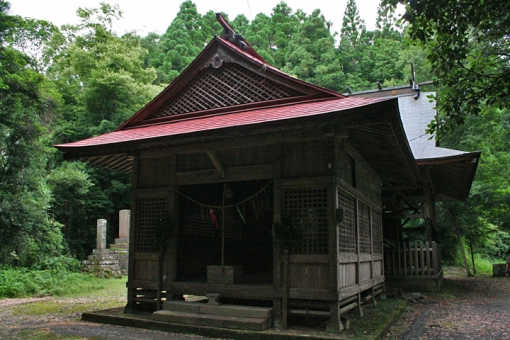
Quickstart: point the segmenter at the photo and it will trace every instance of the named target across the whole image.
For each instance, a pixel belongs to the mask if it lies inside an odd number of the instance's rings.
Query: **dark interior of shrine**
[[[273,213],[273,198],[272,181],[245,181],[239,182],[219,183],[183,186],[179,187],[179,223],[177,245],[177,280],[189,282],[207,282],[207,266],[213,265],[238,266],[242,267],[241,283],[272,283],[273,261],[272,233]]]

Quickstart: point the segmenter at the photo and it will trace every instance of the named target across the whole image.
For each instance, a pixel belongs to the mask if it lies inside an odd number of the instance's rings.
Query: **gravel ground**
[[[445,278],[440,294],[426,294],[426,299],[422,302],[410,304],[385,335],[384,339],[510,339],[510,279],[485,276],[469,278],[458,275]]]
[[[387,340],[392,339],[510,339],[510,279],[481,276],[473,278],[467,278],[460,275],[446,276],[440,293],[425,293],[426,299],[417,303],[410,303],[403,313],[397,318],[383,338]],[[42,298],[8,299],[0,300],[0,339],[157,339],[196,340],[209,338],[193,335],[154,331],[135,328],[90,323],[81,321],[81,311],[89,309],[89,305],[113,307],[110,301],[98,301],[98,297],[82,298],[66,298],[44,297]],[[116,303],[121,307],[124,302],[122,296]]]

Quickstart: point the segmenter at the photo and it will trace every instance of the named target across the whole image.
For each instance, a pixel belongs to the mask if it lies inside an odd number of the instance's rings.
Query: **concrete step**
[[[220,305],[214,305],[197,302],[175,301],[166,301],[163,305],[164,310],[180,312],[184,312],[200,314],[206,314],[237,317],[246,318],[268,319],[272,319],[273,315],[273,308],[232,305],[228,305],[224,304]]]
[[[161,310],[153,313],[152,316],[152,320],[177,324],[181,324],[199,326],[233,329],[257,331],[261,331],[266,330],[269,326],[269,320],[261,318],[247,318],[230,316],[194,313],[168,310]]]

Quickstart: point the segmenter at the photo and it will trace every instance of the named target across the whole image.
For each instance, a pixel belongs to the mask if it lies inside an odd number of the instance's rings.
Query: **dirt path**
[[[389,330],[384,339],[510,339],[510,279],[483,276],[472,278],[468,278],[461,276],[454,276],[445,279],[440,293],[436,294],[424,294],[428,297],[425,301],[410,305]]]

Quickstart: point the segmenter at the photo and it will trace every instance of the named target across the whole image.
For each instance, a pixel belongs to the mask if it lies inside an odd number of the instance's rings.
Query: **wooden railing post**
[[[403,244],[403,253],[404,271],[404,275],[408,275],[408,271],[407,256],[407,249],[405,241]]]
[[[424,268],[425,270],[425,265],[424,261],[425,257],[425,252],[424,243],[422,242],[420,242],[420,275],[425,275]]]
[[[419,268],[418,251],[418,244],[416,241],[414,244],[414,269],[415,275],[419,275]]]
[[[398,271],[398,275],[402,275],[401,255],[401,252],[400,243],[397,243],[397,261]]]

